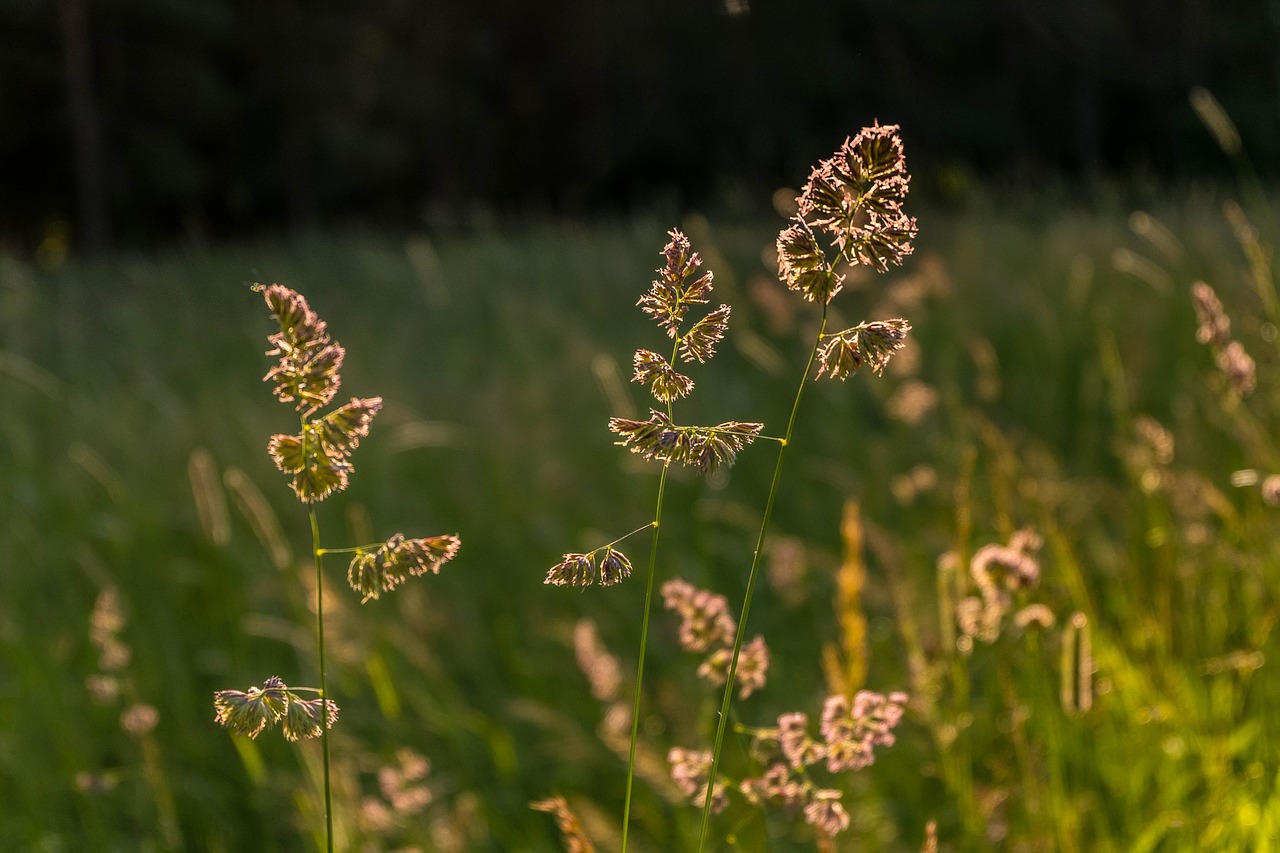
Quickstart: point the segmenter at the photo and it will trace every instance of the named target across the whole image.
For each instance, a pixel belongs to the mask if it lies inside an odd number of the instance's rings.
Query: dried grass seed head
[[[902,205],[910,186],[898,125],[881,126],[877,123],[848,139],[832,157],[823,161],[815,168],[797,201],[798,215],[831,236],[846,262],[868,266],[880,272],[901,263],[912,251],[917,229],[916,220],[903,212]]]
[[[723,338],[726,333],[731,312],[730,306],[721,304],[718,308],[698,320],[681,339],[679,350],[681,358],[687,363],[695,360],[702,364],[715,355],[715,347]]]
[[[341,381],[339,373],[345,353],[342,347],[330,339],[325,322],[316,315],[302,295],[282,285],[255,285],[254,289],[262,293],[269,308],[281,330],[268,338],[273,347],[265,353],[269,356],[279,357],[279,361],[264,377],[264,381],[275,381],[274,394],[283,402],[295,402],[297,410],[307,414],[329,403],[336,393]]]
[[[454,534],[408,539],[398,532],[373,552],[358,551],[349,564],[348,579],[350,586],[361,595],[364,603],[394,589],[410,577],[420,576],[429,573],[438,574],[442,565],[455,557],[460,547],[460,538]]]
[[[648,385],[655,399],[662,403],[669,403],[690,393],[694,386],[693,380],[674,369],[663,356],[649,350],[638,349],[633,356],[633,382]]]
[[[827,375],[834,379],[844,380],[856,373],[866,363],[878,375],[882,375],[892,355],[903,348],[911,326],[907,320],[900,318],[883,321],[870,321],[829,336],[820,346],[818,351],[819,367],[815,379]]]
[[[677,461],[704,474],[721,467],[731,466],[742,448],[753,442],[763,429],[763,424],[735,421],[722,423],[712,427],[677,426],[665,412],[651,409],[649,419],[644,421],[617,417],[609,419],[609,429],[623,438],[617,444],[648,459],[655,459],[665,462]]]
[[[233,733],[255,738],[267,727],[273,725],[283,717],[287,709],[288,697],[286,685],[279,677],[273,676],[266,680],[261,688],[252,686],[248,691],[226,690],[215,692],[215,720]]]
[[[275,435],[268,441],[268,451],[280,472],[292,475],[291,487],[303,503],[318,502],[347,487],[353,468],[347,457],[359,446],[359,440],[368,435],[370,423],[382,407],[382,398],[376,397],[366,399],[352,398],[350,402],[326,415],[306,423],[298,435]]]
[[[657,271],[659,277],[653,281],[649,290],[637,303],[645,313],[654,318],[670,337],[674,338],[690,305],[706,303],[713,286],[713,274],[709,271],[697,275],[703,260],[692,250],[688,238],[677,229],[669,232],[670,240],[662,252],[667,263]]]
[[[630,559],[622,552],[611,546],[607,546],[588,553],[568,553],[563,556],[562,561],[551,568],[543,582],[550,585],[586,587],[598,583],[602,586],[614,585],[629,577],[633,569]]]
[[[214,693],[215,720],[233,733],[255,738],[265,729],[281,723],[285,738],[291,741],[319,736],[322,719],[326,728],[331,728],[338,716],[338,706],[331,699],[326,702],[319,698],[303,700],[278,677],[272,676],[265,681],[261,687],[252,687],[247,691],[225,690]],[[327,713],[321,710],[321,704],[326,705]]]
[[[789,289],[800,292],[805,300],[818,303],[827,304],[843,288],[844,276],[836,273],[808,223],[802,218],[797,216],[791,225],[780,232],[776,244],[779,277]]]
[[[293,742],[303,739],[311,739],[321,736],[322,728],[332,728],[338,717],[339,711],[336,703],[318,698],[303,700],[291,693],[286,711],[281,721],[283,733],[286,739]]]

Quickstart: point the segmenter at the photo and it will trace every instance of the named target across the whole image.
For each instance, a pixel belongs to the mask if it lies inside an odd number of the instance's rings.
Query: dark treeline
[[[1272,173],[1280,150],[1280,0],[913,0],[897,3],[807,0],[315,0],[0,0],[0,241],[27,246],[55,222],[68,222],[76,245],[165,240],[193,232],[215,235],[360,221],[413,227],[429,210],[510,209],[580,213],[669,200],[698,203],[802,180],[805,167],[873,118],[904,124],[914,172],[927,184],[948,171],[1002,176],[1054,173],[1086,178],[1138,170],[1175,177],[1222,169],[1222,158],[1186,103],[1191,86],[1211,89],[1234,119],[1259,170]]]

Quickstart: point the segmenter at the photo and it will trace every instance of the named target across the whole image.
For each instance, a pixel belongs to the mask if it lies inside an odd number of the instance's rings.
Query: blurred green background
[[[641,217],[585,225],[545,221],[459,237],[298,241],[71,264],[45,274],[12,257],[3,264],[4,540],[0,847],[26,850],[308,850],[317,830],[317,745],[232,739],[212,722],[211,692],[279,675],[298,685],[314,683],[306,517],[265,454],[266,437],[295,423],[260,380],[271,321],[249,282],[280,279],[302,290],[348,352],[343,393],[384,395],[388,405],[357,452],[352,487],[320,507],[326,545],[458,531],[465,545],[453,564],[362,607],[345,586],[341,562],[328,564],[332,688],[344,711],[333,743],[341,849],[558,850],[552,820],[527,808],[529,800],[563,792],[605,850],[615,847],[625,765],[597,732],[604,712],[574,660],[574,622],[590,617],[629,680],[636,654],[643,583],[579,591],[543,586],[543,574],[563,551],[590,549],[650,518],[656,473],[613,445],[604,420],[645,400],[624,382],[630,351],[659,337],[634,307],[671,224]],[[1277,609],[1275,513],[1239,470],[1275,473],[1275,332],[1218,194],[1175,197],[1141,215],[1004,197],[959,211],[922,210],[918,250],[901,272],[856,283],[832,305],[842,317],[909,316],[915,345],[885,377],[815,384],[806,400],[774,521],[774,540],[799,546],[799,572],[772,576],[750,619],[774,651],[768,689],[737,706],[742,721],[764,726],[789,709],[816,715],[826,690],[822,646],[842,642],[834,598],[845,501],[859,501],[866,535],[868,687],[914,694],[897,746],[842,785],[854,818],[847,849],[917,850],[929,819],[949,849],[1261,850],[1277,830],[1274,627]],[[717,296],[736,306],[730,336],[683,411],[690,422],[756,418],[779,429],[816,318],[775,281],[762,259],[772,228],[691,216],[681,223],[717,274]],[[678,477],[670,489],[659,571],[740,598],[773,453],[757,445],[723,478]],[[1045,536],[1042,587],[1027,596],[1052,608],[1058,625],[1040,637],[1013,629],[966,655],[944,641],[936,560],[949,549],[966,555],[1026,524]],[[707,742],[718,695],[694,676],[697,660],[679,651],[672,614],[656,614],[642,740],[642,774],[635,813],[637,849],[684,849],[697,815],[660,781],[666,748]],[[1238,337],[1258,360],[1259,391],[1242,403],[1232,398],[1195,331],[1187,284],[1199,276],[1218,283]],[[377,774],[404,747],[430,759],[430,804],[377,830],[362,801],[380,796]],[[89,622],[96,598],[117,589],[129,659],[119,700],[96,701],[85,680],[101,669]],[[1080,714],[1059,699],[1062,626],[1076,610],[1088,616],[1095,664],[1093,708]],[[812,849],[802,825],[740,808],[716,830],[746,849]],[[1172,432],[1174,457],[1157,459],[1134,424],[1145,415]],[[159,723],[142,738],[122,730],[121,713],[135,701],[156,707]],[[195,493],[222,509],[200,520]]]
[[[1280,539],[1262,484],[1277,472],[1276,176],[1280,77],[1276,4],[904,4],[889,10],[860,3],[434,4],[44,3],[0,1],[0,519],[0,851],[323,850],[319,745],[233,738],[213,722],[212,692],[280,676],[293,686],[316,683],[307,517],[264,451],[268,437],[297,423],[261,381],[272,322],[251,283],[279,281],[304,293],[347,352],[342,393],[387,400],[356,456],[351,488],[319,508],[326,547],[456,531],[464,547],[443,571],[360,606],[339,559],[325,560],[331,688],[343,712],[332,743],[339,850],[561,850],[554,821],[528,803],[563,793],[601,850],[617,850],[626,765],[574,647],[585,618],[618,661],[628,699],[642,613],[644,579],[580,592],[542,584],[560,554],[599,546],[652,518],[657,471],[614,445],[607,417],[643,413],[647,395],[628,381],[632,351],[664,343],[636,307],[671,227],[683,228],[716,276],[716,299],[734,305],[730,334],[677,411],[685,422],[758,421],[780,434],[817,321],[813,311],[776,281],[773,242],[808,168],[871,119],[902,123],[920,238],[905,267],[883,277],[855,275],[832,307],[841,325],[904,316],[915,330],[885,376],[814,384],[806,395],[773,522],[766,578],[749,620],[773,650],[768,688],[734,707],[743,725],[768,725],[789,710],[817,717],[842,659],[872,690],[912,694],[897,743],[863,772],[820,781],[841,788],[853,821],[838,850],[918,851],[933,820],[943,850],[1088,851],[1270,850],[1280,835],[1280,680],[1275,675]],[[632,841],[639,852],[690,849],[699,817],[667,779],[666,750],[709,745],[719,699],[677,644],[675,616],[656,612],[649,654]],[[740,600],[776,448],[759,442],[727,474],[673,477],[657,570]],[[1047,605],[1055,626],[968,645],[955,635],[968,557],[1028,525],[1042,535],[1041,585],[1016,601]],[[1257,391],[1241,399],[1197,340],[1189,286],[1212,283],[1257,369]],[[736,806],[713,823],[716,849],[814,850],[804,821]],[[740,779],[751,761],[734,738],[724,768]],[[1092,655],[1077,654],[1071,619],[1083,619]],[[842,607],[837,590],[854,577],[865,587]]]

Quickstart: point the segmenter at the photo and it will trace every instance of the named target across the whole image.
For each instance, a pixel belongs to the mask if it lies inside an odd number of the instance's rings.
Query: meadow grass
[[[351,849],[559,850],[555,824],[528,802],[563,793],[601,849],[617,849],[627,761],[600,740],[601,706],[573,660],[573,626],[589,615],[606,647],[632,665],[644,589],[636,583],[571,595],[542,586],[545,569],[568,546],[588,550],[650,516],[654,471],[612,446],[606,418],[645,411],[621,357],[652,331],[633,306],[668,227],[679,224],[716,273],[717,297],[734,305],[734,325],[686,407],[691,421],[716,423],[722,413],[783,425],[810,315],[779,302],[781,288],[761,257],[782,223],[692,219],[532,224],[399,242],[371,238],[248,245],[38,271],[13,258],[0,261],[0,516],[6,519],[0,599],[0,850],[299,850],[324,844],[318,745],[230,739],[212,723],[212,691],[283,672],[311,678],[306,539],[294,498],[262,448],[282,426],[262,384],[264,319],[252,281],[279,281],[303,292],[349,350],[345,386],[378,390],[386,403],[342,501],[318,507],[325,530],[359,543],[398,528],[459,530],[467,544],[447,573],[361,607],[333,572],[326,585],[330,687],[344,712],[334,735],[335,830]],[[840,297],[843,319],[904,315],[912,322],[918,367],[877,382],[820,383],[809,390],[770,530],[800,547],[802,572],[761,586],[748,629],[768,638],[773,657],[768,688],[734,707],[743,721],[761,725],[827,695],[822,648],[842,641],[834,600],[845,500],[857,500],[864,548],[867,686],[913,693],[896,745],[849,782],[850,838],[873,850],[919,850],[929,820],[955,850],[1264,850],[1280,832],[1280,692],[1273,627],[1280,612],[1277,514],[1235,471],[1277,472],[1275,342],[1215,190],[1196,187],[1143,205],[1181,245],[1163,244],[1118,200],[1082,207],[1015,198],[921,211],[916,254],[907,267]],[[659,570],[740,599],[773,459],[747,449],[729,474],[706,481],[671,472]],[[1041,584],[1031,597],[1052,609],[1058,625],[1044,635],[1010,629],[964,656],[943,640],[937,558],[949,550],[963,558],[1027,525],[1041,533]],[[710,741],[720,695],[699,681],[675,638],[675,617],[655,614],[639,746],[660,770],[669,744]],[[1196,330],[1188,289],[1197,278],[1213,284],[1258,367],[1258,391],[1233,405]],[[634,850],[691,849],[698,812],[641,769],[632,804]],[[88,623],[105,588],[117,588],[130,660],[120,674],[129,698],[97,704],[84,686],[101,665]],[[1088,711],[1062,706],[1060,627],[1084,613],[1096,668]],[[742,849],[812,849],[812,840],[786,822],[744,812],[713,823],[713,842],[732,832]],[[431,801],[397,810],[377,779],[405,747],[428,758]],[[225,534],[200,521],[189,472],[194,452],[207,453],[204,499],[227,507]],[[1142,456],[1141,416],[1154,418],[1174,436],[1172,462]],[[120,716],[131,701],[155,706],[159,722],[144,735],[124,732]],[[725,761],[745,760],[731,735]]]

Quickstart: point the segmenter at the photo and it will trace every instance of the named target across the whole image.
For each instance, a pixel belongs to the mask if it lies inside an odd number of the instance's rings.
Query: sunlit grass
[[[262,397],[261,322],[251,281],[279,281],[306,292],[360,358],[345,369],[351,387],[376,387],[387,401],[343,505],[319,509],[325,529],[367,542],[366,524],[458,530],[468,543],[447,574],[367,605],[335,601],[330,635],[330,689],[365,699],[344,704],[333,790],[340,831],[373,839],[360,808],[402,746],[429,757],[432,802],[385,833],[372,849],[558,850],[554,821],[527,804],[563,793],[603,850],[616,844],[626,765],[596,734],[602,710],[573,660],[573,623],[589,613],[614,655],[634,648],[643,593],[637,584],[567,596],[541,584],[548,564],[651,511],[651,494],[603,428],[607,417],[644,411],[639,391],[611,382],[621,341],[642,340],[649,329],[632,307],[667,228],[679,223],[716,269],[718,296],[734,305],[734,328],[702,377],[690,418],[730,411],[771,426],[785,422],[794,379],[778,366],[804,360],[761,254],[781,224],[690,220],[540,225],[408,242],[311,240],[36,271],[11,258],[0,263],[0,512],[0,849],[166,850],[156,772],[168,781],[185,850],[294,850],[317,829],[319,752],[271,742],[233,742],[214,726],[208,698],[219,687],[310,665],[305,555],[272,553],[267,518],[293,519],[297,506],[261,446],[276,426]],[[752,719],[765,720],[825,695],[822,644],[840,642],[835,597],[843,500],[859,500],[867,557],[864,608],[870,684],[910,690],[932,677],[937,699],[910,707],[896,743],[846,793],[856,835],[868,849],[919,850],[928,819],[955,850],[1024,843],[1031,850],[1259,850],[1280,832],[1275,621],[1280,615],[1278,512],[1232,472],[1276,473],[1276,344],[1218,195],[1197,189],[1144,206],[1180,243],[1176,252],[1130,229],[1130,206],[1113,200],[1090,210],[1011,199],[955,211],[921,211],[917,254],[908,270],[846,294],[849,316],[910,316],[919,350],[913,376],[889,370],[885,382],[812,387],[771,529],[803,544],[805,572],[786,589],[763,585],[750,619],[775,655],[768,688],[742,704]],[[1013,631],[963,657],[942,643],[936,559],[950,549],[965,555],[1031,525],[1045,538],[1037,599],[1053,609],[1058,627],[1035,637]],[[770,459],[745,453],[730,475],[709,483],[673,475],[664,512],[664,570],[740,600]],[[652,745],[706,738],[718,697],[700,683],[659,613],[645,671],[653,694],[641,730]],[[98,662],[87,628],[96,597],[109,585],[120,589],[133,692],[159,711],[153,756],[120,727],[121,707],[95,705],[83,684]],[[1257,393],[1233,406],[1195,332],[1188,287],[1199,278],[1213,284],[1259,369]],[[635,850],[685,849],[698,817],[639,777],[632,811]],[[1087,617],[1096,667],[1092,708],[1079,714],[1062,707],[1060,628],[1078,611]],[[227,500],[228,536],[219,544],[201,522],[187,471],[195,450],[206,449]],[[1174,460],[1156,472],[1134,455],[1136,421],[1145,414],[1173,433]],[[758,821],[737,829],[744,849],[805,849],[782,825]],[[249,488],[263,495],[254,524],[241,506]]]

